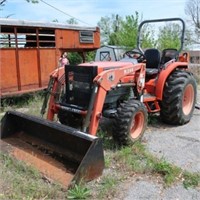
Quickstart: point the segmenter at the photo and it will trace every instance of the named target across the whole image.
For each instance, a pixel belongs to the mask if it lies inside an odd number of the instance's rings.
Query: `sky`
[[[65,22],[72,17],[76,18],[79,25],[88,26],[97,26],[97,22],[99,22],[101,18],[107,16],[111,16],[111,14],[117,14],[122,17],[129,15],[135,14],[135,11],[138,11],[140,16],[142,15],[142,19],[145,20],[163,18],[182,17],[180,18],[186,19],[187,17],[184,12],[185,4],[187,0],[40,0],[40,3],[36,4],[28,3],[24,0],[7,0],[3,8],[0,12],[0,17],[5,17],[11,15],[9,18],[27,20],[50,22],[56,19],[60,22]]]

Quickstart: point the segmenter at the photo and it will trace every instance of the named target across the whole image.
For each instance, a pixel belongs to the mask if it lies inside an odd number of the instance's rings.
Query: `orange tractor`
[[[55,167],[67,169],[68,176],[60,175],[62,181],[67,185],[72,181],[80,181],[81,179],[90,180],[100,175],[104,167],[102,143],[100,138],[96,137],[99,124],[102,117],[114,119],[113,132],[113,138],[120,145],[125,145],[131,142],[134,142],[141,138],[147,125],[147,117],[148,113],[159,113],[162,120],[169,124],[181,125],[190,121],[195,106],[197,89],[196,83],[192,74],[188,69],[189,56],[188,53],[181,53],[184,41],[185,24],[183,20],[179,18],[172,18],[168,19],[150,20],[141,23],[138,31],[137,50],[126,52],[123,59],[115,62],[111,61],[83,63],[75,66],[69,65],[57,69],[51,75],[41,112],[44,116],[48,104],[47,117],[48,120],[29,116],[15,112],[8,112],[4,117],[2,121],[1,137],[3,142],[15,146],[13,153],[17,158],[35,162],[32,156],[46,153],[45,156],[35,156],[44,160],[42,163],[50,163]],[[162,55],[156,48],[147,49],[144,53],[141,47],[142,26],[147,23],[158,22],[164,21],[179,21],[182,25],[182,32],[180,42],[180,49],[166,49],[162,51]],[[22,152],[16,152],[16,148],[20,148],[21,151],[31,152],[30,159],[25,159],[27,156],[21,156]],[[44,164],[36,166],[41,170],[42,166],[47,167],[42,171],[51,175],[52,170],[46,171],[49,167]],[[52,122],[56,114],[61,124]],[[35,146],[37,151],[34,155],[33,151]],[[20,145],[15,144],[21,141]],[[52,162],[52,158],[57,161]],[[51,156],[51,159],[45,157]]]
[[[113,138],[121,145],[136,141],[141,138],[145,130],[147,123],[147,113],[153,113],[160,112],[160,116],[163,121],[169,124],[179,125],[187,123],[191,119],[195,104],[196,98],[196,83],[192,73],[188,71],[189,53],[181,53],[183,47],[184,39],[185,25],[183,20],[179,18],[171,18],[169,19],[164,19],[143,21],[140,25],[138,31],[137,50],[129,51],[124,54],[125,58],[117,62],[93,62],[80,64],[76,66],[66,65],[65,68],[60,68],[52,73],[49,88],[50,98],[47,115],[47,120],[53,120],[56,113],[60,123],[79,129],[92,135],[96,135],[99,123],[101,117],[114,118],[113,134]],[[155,48],[148,49],[143,53],[141,46],[141,31],[144,24],[155,22],[162,22],[165,21],[177,21],[182,23],[182,34],[180,40],[180,49],[163,49],[162,54]],[[47,100],[45,102],[41,113],[44,114]]]

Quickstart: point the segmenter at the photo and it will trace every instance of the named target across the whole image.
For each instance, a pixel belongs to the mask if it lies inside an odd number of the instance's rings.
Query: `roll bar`
[[[167,21],[165,22],[174,21],[180,21],[182,24],[182,29],[181,42],[181,46],[179,50],[177,51],[180,52],[181,52],[183,48],[184,43],[185,31],[185,22],[180,18],[166,18],[164,19],[158,19],[150,20],[146,20],[140,23],[139,27],[138,28],[137,43],[137,47],[143,54],[143,51],[141,47],[141,30],[144,24],[151,23],[163,22]]]

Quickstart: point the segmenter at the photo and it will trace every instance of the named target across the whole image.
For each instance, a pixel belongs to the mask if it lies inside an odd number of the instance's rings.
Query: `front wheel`
[[[137,141],[142,137],[147,125],[147,112],[146,108],[143,103],[137,100],[133,100],[131,99],[121,104],[118,109],[114,124],[113,131],[113,137],[116,142],[121,146],[122,145],[127,145],[133,143]]]
[[[181,70],[177,70],[172,73],[167,80],[165,85],[162,102],[161,103],[161,110],[160,114],[163,121],[169,124],[177,125],[181,125],[186,123],[189,122],[192,116],[194,110],[196,99],[197,89],[196,82],[192,74],[189,72]]]

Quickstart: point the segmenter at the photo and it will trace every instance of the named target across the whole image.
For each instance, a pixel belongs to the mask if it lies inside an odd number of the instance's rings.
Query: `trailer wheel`
[[[162,120],[166,123],[174,125],[181,125],[186,123],[189,122],[192,116],[194,110],[196,99],[197,89],[196,82],[193,76],[190,72],[179,70],[177,70],[172,73],[167,80],[165,86],[163,95],[163,99],[161,102],[161,110],[160,115]]]
[[[137,100],[133,100],[131,99],[121,104],[118,109],[113,128],[113,137],[116,142],[121,146],[123,145],[127,145],[135,142],[139,140],[142,136],[146,128],[147,124],[147,112],[146,108],[143,103]]]
[[[61,110],[58,113],[58,118],[61,124],[67,125],[74,128],[81,128],[82,124],[82,117],[78,114],[65,111]]]

